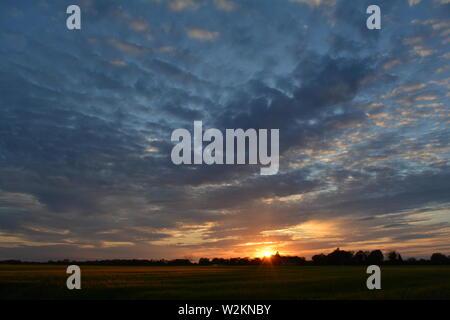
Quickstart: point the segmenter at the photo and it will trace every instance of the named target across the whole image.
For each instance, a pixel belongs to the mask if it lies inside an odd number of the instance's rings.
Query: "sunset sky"
[[[427,257],[433,252],[450,253],[450,0],[335,1],[331,0],[146,0],[0,1],[0,259],[30,260],[124,258],[179,258],[261,256],[268,250],[307,257],[336,248],[398,250],[405,256]],[[274,176],[260,176],[260,165],[174,165],[170,160],[172,130],[179,128],[193,129],[193,120],[202,120],[204,128],[280,128],[280,171]],[[66,7],[78,3],[82,12],[82,30],[69,31],[66,27]],[[382,12],[382,30],[366,29],[366,7],[378,3]]]

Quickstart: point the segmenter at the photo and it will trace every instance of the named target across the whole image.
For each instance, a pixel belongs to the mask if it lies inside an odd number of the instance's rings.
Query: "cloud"
[[[408,0],[409,7],[410,6],[414,6],[420,3],[422,1],[420,0]]]
[[[389,2],[383,11],[389,16],[398,16],[397,27],[375,34],[367,30],[360,6],[342,1],[302,1],[305,6],[287,2],[281,6],[269,1],[238,3],[228,1],[187,1],[155,2],[95,1],[85,7],[89,28],[71,38],[62,29],[47,30],[50,12],[34,4],[33,28],[24,28],[17,16],[3,16],[0,23],[5,31],[0,35],[0,105],[0,258],[52,259],[57,258],[166,258],[204,255],[251,255],[265,246],[294,254],[312,254],[335,247],[400,249],[411,254],[426,254],[435,248],[448,248],[448,162],[448,68],[437,64],[447,57],[444,10],[427,2],[420,2],[420,21],[415,7],[407,10],[408,2]],[[170,162],[171,132],[177,128],[192,128],[192,120],[203,120],[206,127],[227,128],[280,128],[280,174],[270,177],[260,177],[256,166],[175,166]],[[2,13],[11,5],[2,3]]]
[[[138,20],[132,21],[130,24],[130,28],[135,31],[141,32],[148,31],[149,27],[149,26],[148,22],[142,19],[140,19]]]
[[[194,9],[198,8],[199,4],[193,0],[170,0],[170,8],[175,11],[182,11],[188,9]]]
[[[114,61],[110,61],[111,64],[115,66],[121,67],[126,66],[126,63],[124,61],[118,60],[112,60]]]
[[[388,94],[384,96],[383,97],[383,98],[387,98],[399,95],[399,94],[404,93],[415,91],[422,89],[426,87],[426,84],[424,83],[417,83],[415,84],[407,85],[400,87],[396,88],[393,90]]]
[[[214,3],[217,8],[224,11],[229,12],[234,10],[236,6],[234,2],[226,0],[214,0]]]
[[[333,5],[335,4],[335,0],[290,0],[288,1],[294,2],[306,4],[311,7],[317,7],[323,4],[328,4]]]
[[[149,52],[151,51],[147,48],[135,44],[110,38],[104,39],[103,39],[92,38],[88,41],[93,44],[102,43],[108,44],[116,49],[125,53],[136,54],[144,54]]]
[[[220,33],[218,32],[214,32],[206,30],[198,29],[188,29],[187,32],[188,36],[191,38],[203,41],[212,41],[217,39],[220,35]]]
[[[399,59],[394,59],[390,60],[383,64],[383,69],[387,70],[392,68],[400,64],[401,64],[401,60]]]
[[[435,53],[436,52],[435,50],[427,49],[422,46],[414,46],[413,49],[416,54],[422,57],[426,57]]]
[[[407,45],[411,45],[416,44],[423,42],[423,38],[421,37],[415,37],[411,38],[408,38],[403,40],[403,44]]]

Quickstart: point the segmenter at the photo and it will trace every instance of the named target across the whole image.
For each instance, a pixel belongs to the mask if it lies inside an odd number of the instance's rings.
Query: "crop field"
[[[205,299],[209,300],[228,299],[393,299],[450,299],[450,266],[382,266],[381,290],[367,290],[366,283],[367,276],[365,267],[357,266],[230,266],[226,267],[206,266],[171,267],[107,266],[81,266],[81,290],[68,290],[66,286],[66,265],[0,265],[0,300],[21,299],[161,299],[168,300],[175,299],[186,300]]]

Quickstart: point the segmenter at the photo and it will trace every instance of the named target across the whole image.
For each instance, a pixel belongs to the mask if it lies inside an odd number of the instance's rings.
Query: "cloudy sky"
[[[450,0],[341,1],[325,0],[145,0],[23,1],[1,0],[0,9],[0,259],[18,258],[27,260],[117,258],[197,258],[203,256],[257,256],[268,249],[307,257],[336,248],[398,250],[405,256],[427,256],[433,252],[450,253],[450,114]],[[171,163],[171,132],[177,128],[193,129],[193,120],[202,120],[205,128],[280,128],[280,173],[261,177],[258,165],[215,165],[177,166]],[[66,27],[66,6],[77,3],[82,9],[82,31],[69,31]],[[366,29],[366,7],[377,3],[382,9],[382,30]]]

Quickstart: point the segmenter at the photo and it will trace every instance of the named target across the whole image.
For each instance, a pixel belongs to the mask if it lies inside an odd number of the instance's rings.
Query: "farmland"
[[[207,266],[165,267],[149,266],[82,266],[81,290],[68,290],[66,286],[66,266],[60,265],[0,265],[0,300],[27,299],[170,299],[185,300],[206,299],[210,300],[229,299],[402,299],[450,299],[450,266],[382,266],[382,290],[368,290],[366,286],[367,273],[364,266]]]

